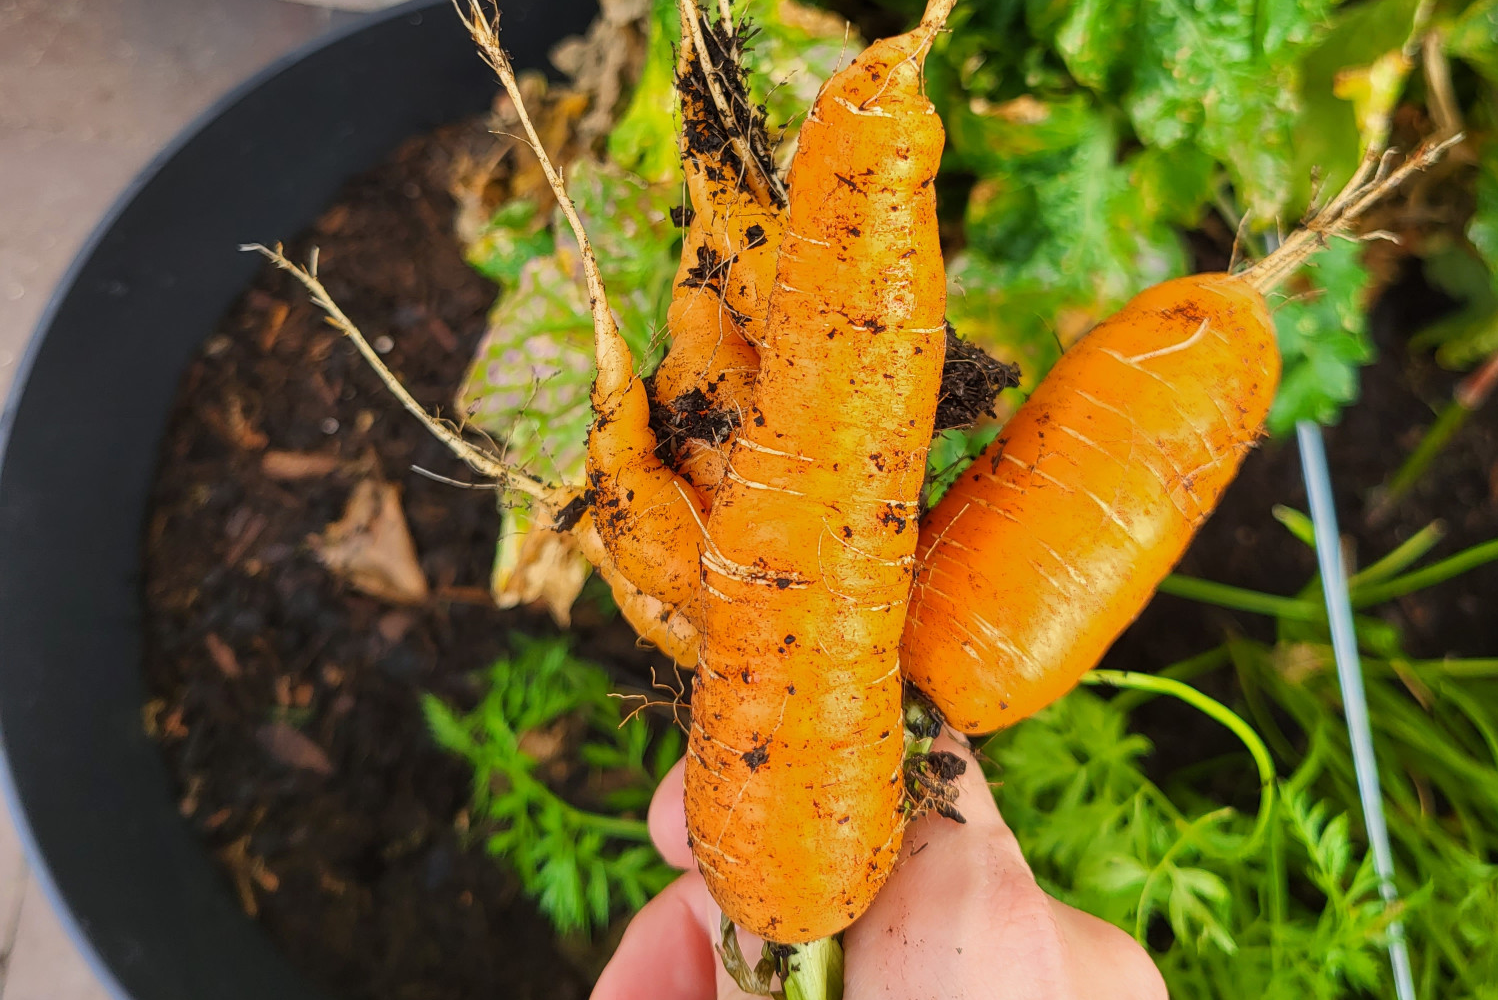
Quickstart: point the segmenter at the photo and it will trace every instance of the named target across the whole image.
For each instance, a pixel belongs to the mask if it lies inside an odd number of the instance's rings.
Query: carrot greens
[[[514,654],[498,661],[482,675],[487,691],[472,711],[462,712],[429,694],[422,703],[436,743],[467,761],[473,770],[473,801],[467,833],[514,870],[526,892],[561,933],[598,931],[617,913],[635,910],[676,876],[651,846],[643,817],[654,787],[680,755],[683,741],[674,727],[655,733],[640,715],[621,723],[621,701],[610,696],[611,680],[603,668],[572,656],[564,640],[511,636]],[[583,764],[572,772],[558,765],[574,755]]]
[[[1158,671],[1164,677],[1237,692],[1230,705],[1272,752],[1279,790],[1264,845],[1254,845],[1256,770],[1249,755],[1232,746],[1204,760],[1170,746],[1160,761],[1133,721],[1150,693],[1132,691],[1104,700],[1095,688],[1078,690],[1026,722],[994,737],[985,744],[998,802],[1046,889],[1135,933],[1149,947],[1174,995],[1209,998],[1385,995],[1389,989],[1383,937],[1392,914],[1381,901],[1361,830],[1355,778],[1325,624],[1292,615],[1278,618],[1279,638],[1273,645],[1233,635],[1221,646]],[[1498,914],[1498,868],[1491,861],[1498,818],[1498,675],[1491,660],[1415,660],[1406,655],[1398,631],[1383,621],[1362,618],[1358,625],[1386,808],[1421,996],[1484,997],[1498,977],[1498,960],[1484,942]],[[1419,544],[1368,565],[1357,589],[1370,598],[1389,581],[1421,580]],[[1231,606],[1271,613],[1293,599],[1260,594],[1260,608],[1243,598]],[[1190,707],[1157,707],[1190,732]],[[1466,565],[1475,556],[1460,554],[1428,565]]]

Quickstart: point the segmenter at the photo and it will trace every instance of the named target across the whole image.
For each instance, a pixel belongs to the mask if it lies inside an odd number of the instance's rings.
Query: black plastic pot
[[[270,68],[222,102],[168,148],[116,204],[75,262],[44,315],[0,424],[0,724],[5,790],[37,878],[102,978],[118,996],[149,1000],[293,1000],[317,996],[238,907],[177,811],[164,763],[142,731],[142,531],[158,448],[180,375],[191,356],[262,262],[235,249],[243,242],[288,239],[309,224],[346,178],[375,164],[404,138],[483,109],[496,88],[446,0],[421,0],[370,19]],[[540,66],[552,42],[585,28],[597,7],[589,0],[503,0],[505,40],[520,66]]]

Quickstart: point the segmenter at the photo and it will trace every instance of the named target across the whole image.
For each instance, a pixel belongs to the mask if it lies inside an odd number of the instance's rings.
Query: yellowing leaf
[[[537,514],[524,508],[512,507],[503,513],[500,541],[491,578],[491,591],[499,608],[506,608],[541,602],[559,627],[570,626],[570,611],[590,572],[590,565],[580,553],[572,533],[554,531],[548,523],[532,523]]]
[[[1342,69],[1334,78],[1333,93],[1339,98],[1351,101],[1364,148],[1382,147],[1388,139],[1392,111],[1403,90],[1413,62],[1399,48],[1381,55],[1369,65]]]

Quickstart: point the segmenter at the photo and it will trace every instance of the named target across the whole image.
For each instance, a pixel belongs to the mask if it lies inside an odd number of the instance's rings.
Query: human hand
[[[907,829],[900,863],[868,911],[844,933],[846,1000],[1162,1000],[1167,996],[1163,980],[1144,950],[1122,930],[1047,896],[1038,886],[1013,835],[1001,817],[971,751],[942,736],[936,748],[952,751],[968,762],[957,803],[966,825],[930,814]],[[681,763],[662,782],[650,806],[649,820],[653,840],[667,862],[688,870],[636,915],[592,994],[592,1000],[748,1000],[723,970],[714,949],[721,914],[693,865],[684,818]],[[759,954],[761,941],[741,932],[743,952],[752,964]]]

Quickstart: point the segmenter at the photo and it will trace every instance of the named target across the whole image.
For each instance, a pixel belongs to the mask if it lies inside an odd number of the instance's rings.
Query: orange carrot
[[[919,499],[944,358],[945,283],[932,187],[945,138],[940,120],[921,90],[921,62],[952,1],[934,0],[916,31],[876,43],[825,85],[802,129],[790,176],[790,203],[754,397],[712,506],[697,622],[702,636],[686,776],[687,819],[696,859],[725,916],[769,940],[790,945],[835,934],[863,913],[894,865],[902,830],[899,640],[909,592]]]
[[[628,580],[617,568],[606,550],[589,513],[584,515],[573,530],[582,553],[608,585],[622,616],[642,639],[654,645],[678,664],[687,668],[695,667],[698,659],[698,632],[681,607],[666,604]]]
[[[990,446],[958,480],[922,524],[916,578],[900,656],[907,677],[932,699],[954,727],[970,735],[995,730],[1032,714],[1069,690],[1138,614],[1212,510],[1260,434],[1278,383],[1280,360],[1265,293],[1380,195],[1440,152],[1439,146],[1416,155],[1391,176],[1367,182],[1378,160],[1370,159],[1348,189],[1280,249],[1243,274],[1206,274],[1169,281],[1144,291],[1065,354]]]
[[[722,475],[728,439],[750,401],[759,361],[755,343],[762,339],[782,227],[784,191],[772,161],[763,117],[749,101],[742,67],[740,38],[732,23],[710,24],[691,3],[681,3],[683,38],[677,81],[683,119],[681,156],[692,213],[667,319],[672,346],[653,377],[651,389],[659,411],[673,432],[669,439],[674,467],[709,497]]]
[[[922,525],[918,572],[902,650],[905,675],[936,702],[951,725],[966,733],[988,732],[1028,715],[1069,690],[1143,607],[1215,504],[1259,434],[1277,386],[1280,362],[1269,311],[1255,289],[1230,275],[1204,275],[1169,281],[1144,292],[1068,350],[998,437],[950,489]]]

